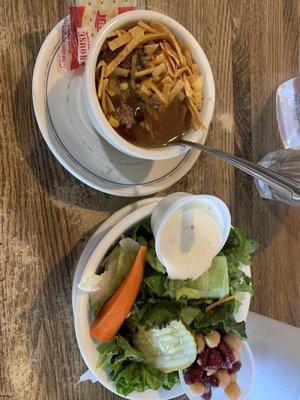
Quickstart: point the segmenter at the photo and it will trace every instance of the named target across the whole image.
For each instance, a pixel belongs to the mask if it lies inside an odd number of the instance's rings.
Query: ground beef
[[[159,100],[155,94],[152,94],[149,98],[149,102],[150,106],[154,108],[155,110],[159,109],[160,105],[160,101]]]
[[[131,69],[131,65],[132,53],[130,54],[124,59],[120,65],[121,68],[127,69]]]
[[[133,107],[128,104],[124,103],[121,103],[116,109],[116,115],[121,125],[125,125],[127,129],[130,129],[132,126],[134,122],[134,111]]]
[[[151,57],[150,55],[145,55],[139,58],[138,59],[138,63],[141,70],[142,70],[148,67],[150,63]]]
[[[151,59],[151,56],[146,54],[145,53],[143,49],[144,48],[140,48],[136,50],[137,58],[137,70],[142,70],[148,67],[150,63]]]
[[[100,52],[98,59],[98,63],[100,60],[104,60],[107,64],[109,63],[116,57],[117,51],[114,51],[110,50],[107,40],[103,45]]]

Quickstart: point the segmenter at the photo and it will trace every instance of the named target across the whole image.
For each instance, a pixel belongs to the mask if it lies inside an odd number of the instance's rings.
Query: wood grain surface
[[[133,200],[110,196],[93,190],[72,177],[56,160],[47,147],[36,124],[32,107],[31,84],[34,63],[39,49],[49,31],[64,16],[67,9],[67,1],[13,0],[0,0],[0,7],[0,108],[0,181],[0,225],[1,229],[0,246],[0,399],[27,400],[118,399],[98,384],[83,383],[76,387],[77,379],[86,369],[76,344],[71,307],[71,287],[75,264],[88,238],[98,225],[112,213]],[[275,108],[275,91],[280,83],[299,74],[299,1],[292,0],[148,0],[148,8],[166,13],[180,22],[198,39],[210,62],[216,82],[216,107],[208,143],[220,149],[257,161],[268,152],[282,147],[277,126]],[[188,174],[166,192],[179,191],[214,194],[222,198],[231,208],[233,222],[261,243],[261,250],[257,253],[252,271],[256,292],[250,307],[253,311],[300,327],[300,210],[279,203],[264,201],[260,198],[251,179],[221,162],[203,155]]]

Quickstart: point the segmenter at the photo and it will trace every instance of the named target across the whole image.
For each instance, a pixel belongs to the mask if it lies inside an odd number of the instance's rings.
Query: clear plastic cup
[[[285,82],[278,87],[276,95],[276,103],[277,119],[282,141],[286,149],[287,148],[300,148],[300,77],[296,77]]]

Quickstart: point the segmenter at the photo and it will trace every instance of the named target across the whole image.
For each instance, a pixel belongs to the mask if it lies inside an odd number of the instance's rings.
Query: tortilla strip
[[[154,92],[162,103],[167,103],[167,101],[164,95],[163,94],[156,86],[152,81],[149,81],[147,86]]]
[[[111,33],[106,37],[108,38],[112,38],[118,36],[118,35],[117,31],[115,31]]]
[[[128,43],[134,37],[128,31],[121,36],[119,36],[108,43],[110,50],[114,51],[120,47]]]
[[[165,40],[164,42],[160,42],[159,44],[162,49],[165,56],[166,57],[167,57],[175,73],[176,67],[175,62],[172,56],[168,53],[165,43]]]
[[[173,76],[175,76],[175,72],[176,68],[175,64],[171,57],[170,57],[166,51],[164,44],[161,41],[159,44],[163,51],[164,56],[166,65],[170,75]]]
[[[145,96],[150,96],[151,94],[151,92],[148,87],[144,84],[142,84],[141,88],[140,86],[140,91],[141,93],[147,95]]]
[[[166,72],[167,68],[165,63],[162,63],[156,67],[155,68],[152,73],[152,76],[155,78],[162,74],[162,73]]]
[[[168,39],[168,35],[165,33],[158,33],[154,34],[145,34],[142,40],[141,41],[142,44],[146,43],[150,41],[155,41],[159,40]]]
[[[176,54],[171,48],[170,44],[166,41],[164,39],[164,43],[165,49],[168,54],[174,61],[179,67],[180,65],[180,61],[177,55]]]
[[[154,60],[154,64],[159,64],[163,62],[164,62],[165,58],[163,51],[161,54],[160,52],[159,56],[158,54]]]
[[[151,74],[155,71],[155,67],[150,67],[152,68],[148,68],[144,70],[139,71],[135,73],[135,77],[137,78],[147,75]]]
[[[158,46],[157,42],[156,44],[149,44],[144,46],[144,52],[149,55],[151,55],[155,52],[158,47]]]
[[[119,65],[134,49],[141,42],[144,37],[143,31],[139,28],[140,29],[140,33],[134,37],[133,38],[118,54],[107,66],[105,75],[106,79]]]
[[[191,83],[190,81],[192,88],[196,91],[201,91],[203,86],[203,76],[199,75],[197,76],[196,76],[194,80]]]
[[[111,83],[109,81],[108,87],[107,85],[106,91],[109,95],[110,97],[114,97],[116,94],[116,92],[111,88],[109,84]]]
[[[104,113],[107,113],[106,95],[106,90],[108,83],[108,79],[103,79],[103,83],[102,87],[101,98],[102,110],[103,108]]]
[[[130,81],[130,83],[132,88],[135,89],[136,87],[136,81],[135,74],[137,71],[137,55],[136,53],[132,56],[131,63]]]
[[[182,52],[185,57],[187,65],[192,67],[193,61],[190,49],[189,49],[188,45],[184,44],[181,47]]]
[[[194,98],[193,98],[195,106],[196,106],[197,110],[201,110],[203,105],[203,97],[201,92],[197,91],[198,92],[194,92]]]
[[[164,60],[166,64],[168,72],[171,77],[174,77],[175,75],[175,73],[170,63],[169,59],[167,55],[165,55],[164,58]]]
[[[191,67],[193,74],[200,75],[201,75],[200,72],[199,66],[197,64],[193,63],[191,66]]]
[[[139,36],[141,31],[144,33],[144,29],[140,27],[136,26],[132,27],[134,28],[129,29],[129,31],[128,31],[132,36],[133,37]]]
[[[175,98],[178,94],[184,87],[184,83],[181,79],[179,80],[178,80],[173,88],[170,93],[168,97],[168,104],[170,104]]]
[[[196,107],[193,102],[190,98],[186,98],[186,103],[191,113],[193,120],[193,124],[195,129],[199,129],[202,125],[206,130],[207,128],[202,121],[202,120]]]
[[[172,87],[172,84],[170,83],[165,82],[163,85],[163,89],[162,92],[165,97],[168,98]]]
[[[97,64],[95,73],[96,77],[96,79],[98,79],[101,67],[107,64],[102,60]]]
[[[110,113],[115,111],[115,108],[111,100],[109,95],[108,94],[106,90],[106,104],[108,112],[110,112]]]
[[[172,86],[174,85],[174,81],[173,80],[170,76],[167,76],[162,79],[162,83],[168,83],[172,85]]]
[[[193,74],[191,75],[190,75],[187,77],[191,85],[192,85],[194,81],[198,78],[199,75]]]
[[[175,72],[175,78],[182,74],[182,73],[187,71],[188,69],[188,67],[186,66],[184,67],[183,67],[179,69]]]
[[[114,72],[114,75],[124,77],[128,77],[128,75],[130,71],[129,69],[125,69],[120,67],[117,67]]]
[[[118,29],[117,31],[116,29],[116,32],[119,37],[123,35],[125,32],[126,34],[126,31],[122,29]]]
[[[117,82],[117,78],[114,76],[113,76],[109,78],[109,82],[107,87],[107,91],[110,90],[110,91],[115,93],[115,94],[119,93],[120,88],[118,83]],[[112,97],[110,93],[111,98]]]
[[[189,76],[192,75],[193,75],[193,73],[190,67],[188,65],[187,67],[187,72]]]
[[[157,34],[158,33],[157,30],[156,30],[149,25],[143,21],[138,21],[137,25],[142,28],[146,31],[148,32]]]
[[[103,82],[104,78],[107,65],[104,63],[101,67],[101,72],[98,88],[98,96],[99,100],[101,99],[103,88]]]
[[[151,24],[152,27],[160,32],[165,32],[168,36],[168,40],[170,40],[177,53],[182,66],[184,66],[186,65],[186,61],[182,54],[181,49],[175,37],[168,28],[159,22],[157,21],[152,21]]]
[[[193,91],[187,78],[185,74],[183,76],[184,86],[185,92],[187,97],[192,99],[193,97]]]
[[[167,53],[168,58],[171,65],[173,69],[175,75],[176,67],[175,62],[171,56]]]

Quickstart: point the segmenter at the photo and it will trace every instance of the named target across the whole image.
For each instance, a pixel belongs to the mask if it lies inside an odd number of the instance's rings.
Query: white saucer
[[[74,72],[65,72],[60,69],[58,62],[60,43],[60,32],[63,21],[61,21],[48,35],[39,52],[34,69],[33,80],[33,102],[35,114],[40,130],[48,146],[56,158],[67,170],[84,183],[98,190],[120,196],[143,196],[152,194],[165,189],[181,179],[191,168],[200,154],[198,150],[193,150],[181,156],[166,160],[158,161],[142,160],[125,155],[111,146],[102,138],[96,132],[89,121],[83,102],[81,86],[83,70],[82,68]]]

